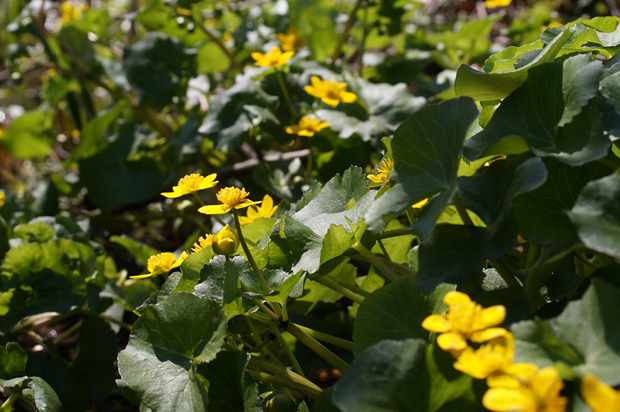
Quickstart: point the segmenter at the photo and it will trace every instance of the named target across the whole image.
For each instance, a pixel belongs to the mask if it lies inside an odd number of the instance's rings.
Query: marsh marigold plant
[[[311,137],[322,130],[330,126],[330,123],[325,122],[310,116],[303,116],[297,125],[286,126],[285,131],[289,134],[295,134],[301,136]]]
[[[336,107],[340,103],[352,103],[357,100],[357,96],[353,93],[345,91],[348,85],[345,81],[341,83],[334,80],[322,80],[317,76],[312,76],[311,79],[312,86],[307,86],[303,88],[307,93],[314,97],[319,98],[326,104],[332,107]]]
[[[505,320],[506,312],[505,307],[500,305],[494,306],[484,309],[478,304],[470,299],[468,295],[460,292],[453,291],[446,294],[443,301],[450,308],[445,315],[432,315],[423,320],[422,327],[427,330],[438,333],[437,342],[440,348],[447,351],[460,351],[466,349],[468,340],[480,343],[504,336],[507,332],[504,328],[494,328]]]
[[[260,206],[255,206],[247,208],[247,216],[239,216],[240,225],[243,226],[263,217],[268,218],[272,217],[276,210],[278,206],[274,206],[273,200],[270,195],[265,195]]]
[[[374,174],[368,174],[366,177],[374,183],[380,184],[386,181],[389,181],[389,176],[393,169],[394,163],[392,159],[385,159],[381,164]]]
[[[215,197],[222,203],[219,205],[209,205],[201,207],[198,211],[201,213],[209,215],[214,215],[227,213],[234,209],[242,209],[253,205],[257,205],[261,203],[261,201],[252,201],[246,198],[249,196],[249,192],[246,192],[244,188],[240,189],[235,187],[228,187],[220,190]]]
[[[141,275],[133,276],[131,277],[137,279],[145,278],[161,274],[165,274],[176,268],[180,266],[183,261],[188,257],[187,253],[183,252],[179,258],[177,259],[175,255],[169,252],[165,252],[152,256],[148,259],[147,265],[147,269],[149,273]]]
[[[286,52],[295,52],[303,47],[303,39],[297,29],[292,27],[287,30],[287,33],[280,33],[277,37],[282,47],[282,50]]]
[[[180,179],[177,186],[174,186],[172,192],[165,192],[160,194],[163,196],[169,198],[176,198],[202,190],[213,187],[219,182],[215,180],[217,176],[216,174],[211,174],[205,177],[195,173],[186,176]]]
[[[258,52],[253,52],[251,55],[254,60],[256,66],[268,67],[272,67],[274,68],[279,67],[287,63],[294,54],[294,51],[284,52],[277,46],[272,48],[269,52],[265,54]]]

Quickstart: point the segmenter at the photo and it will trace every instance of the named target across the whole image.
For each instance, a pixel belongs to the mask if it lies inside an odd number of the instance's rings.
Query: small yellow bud
[[[239,241],[237,237],[231,230],[229,225],[226,225],[218,234],[214,235],[213,239],[212,248],[215,253],[222,255],[229,255],[235,253],[239,245]]]

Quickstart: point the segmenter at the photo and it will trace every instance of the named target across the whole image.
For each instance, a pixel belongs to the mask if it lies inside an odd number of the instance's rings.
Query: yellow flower
[[[294,52],[298,50],[303,47],[303,39],[299,33],[294,27],[290,27],[285,35],[283,32],[277,35],[278,40],[281,44],[284,51],[290,51]]]
[[[273,205],[273,200],[270,195],[265,195],[263,199],[261,207],[253,207],[247,209],[247,217],[239,216],[239,220],[241,227],[263,217],[269,218],[273,215],[277,208],[278,207]]]
[[[213,240],[212,247],[214,252],[221,255],[227,255],[235,253],[239,245],[239,241],[237,237],[231,230],[229,225],[225,225],[219,233],[213,236]]]
[[[2,208],[4,206],[5,202],[6,195],[5,192],[0,192],[0,208]]]
[[[205,177],[195,173],[186,176],[180,179],[177,186],[173,186],[173,192],[167,192],[161,193],[164,197],[171,198],[177,198],[181,196],[199,191],[205,189],[213,187],[219,182],[214,180],[217,178],[216,174],[212,174]]]
[[[295,53],[291,51],[283,53],[281,49],[277,47],[272,48],[269,52],[265,54],[258,52],[254,52],[251,54],[252,58],[256,61],[255,64],[257,66],[272,67],[278,67],[284,65]]]
[[[330,106],[335,107],[341,102],[346,103],[352,103],[356,101],[357,97],[354,93],[346,92],[347,84],[346,82],[340,83],[334,80],[322,80],[316,76],[312,76],[311,79],[312,86],[307,86],[303,88],[307,93],[314,97],[320,98],[322,101]]]
[[[183,252],[181,256],[177,260],[174,254],[169,252],[159,254],[149,257],[147,264],[148,274],[133,276],[130,278],[138,279],[145,278],[161,274],[167,273],[173,269],[179,267],[184,260],[188,257],[187,253]]]
[[[620,412],[620,391],[616,391],[611,387],[598,379],[592,374],[588,374],[581,380],[581,394],[587,405],[595,412]]]
[[[88,3],[83,3],[76,7],[73,6],[72,3],[67,1],[62,3],[59,8],[62,19],[64,23],[74,20],[78,20],[81,16],[84,11],[88,8]]]
[[[210,234],[206,234],[205,237],[200,237],[197,242],[196,241],[193,245],[192,252],[197,253],[208,247],[212,245],[213,241],[213,239],[215,235]]]
[[[487,409],[498,412],[564,412],[566,407],[567,399],[558,395],[564,385],[556,368],[552,366],[542,369],[534,373],[521,387],[513,388],[492,388],[487,391],[483,397],[482,402]]]
[[[314,118],[307,116],[303,116],[297,125],[286,126],[285,131],[290,134],[295,134],[300,136],[304,136],[311,137],[321,130],[330,126],[330,124],[324,121]]]
[[[428,198],[426,198],[419,202],[418,202],[412,206],[412,208],[416,208],[420,209],[428,202]]]
[[[445,315],[432,315],[423,320],[422,327],[429,331],[440,333],[437,339],[438,346],[447,351],[461,351],[467,347],[467,340],[480,343],[503,336],[508,332],[502,328],[491,328],[504,321],[506,313],[504,306],[498,305],[484,309],[470,299],[468,295],[460,292],[452,291],[445,295],[443,301],[450,308]]]
[[[191,10],[186,9],[181,7],[177,7],[176,11],[178,12],[176,13],[186,16],[190,16],[192,15]]]
[[[521,381],[525,380],[534,374],[538,369],[536,365],[528,363],[513,363],[514,351],[514,338],[512,334],[508,332],[503,337],[495,339],[475,350],[468,346],[459,356],[457,360],[454,364],[454,368],[477,379],[487,379],[487,384],[491,387],[521,387]]]
[[[389,181],[389,175],[393,169],[394,163],[392,159],[385,159],[375,173],[376,174],[370,174],[366,177],[373,182],[380,184],[386,181]]]
[[[201,213],[209,215],[216,214],[223,214],[228,212],[233,209],[239,209],[261,203],[261,201],[253,201],[246,199],[249,194],[245,189],[239,189],[234,187],[222,188],[217,194],[216,197],[222,204],[218,205],[209,205],[201,207],[198,211]]]
[[[485,0],[484,4],[486,8],[491,8],[504,7],[509,5],[512,1],[513,0]]]

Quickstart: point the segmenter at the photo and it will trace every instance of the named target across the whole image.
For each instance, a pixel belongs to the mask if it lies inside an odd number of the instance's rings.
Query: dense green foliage
[[[593,375],[610,387],[620,387],[620,147],[620,18],[607,16],[610,2],[570,2],[562,23],[546,27],[556,15],[545,2],[519,2],[498,10],[473,6],[399,0],[336,2],[326,0],[93,2],[89,8],[55,2],[13,0],[0,4],[0,56],[7,65],[0,78],[0,384],[3,410],[67,411],[108,410],[246,412],[270,411],[417,412],[484,411],[492,385],[454,368],[462,352],[444,351],[424,319],[456,310],[446,297],[460,291],[485,308],[505,307],[506,317],[494,323],[514,335],[514,360],[558,372],[566,408],[526,410],[543,412],[590,411],[583,377]],[[244,187],[255,206],[218,188]],[[322,80],[347,83],[321,100]],[[269,58],[276,45],[292,53]]]

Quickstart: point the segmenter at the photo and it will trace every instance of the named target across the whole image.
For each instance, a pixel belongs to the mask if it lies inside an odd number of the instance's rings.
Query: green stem
[[[289,321],[285,323],[285,329],[302,343],[326,361],[335,368],[344,373],[348,367],[350,366],[339,357],[323,345],[300,329],[297,325]]]
[[[455,193],[452,198],[453,203],[456,208],[458,213],[462,220],[464,224],[470,226],[474,226],[473,222],[468,214],[466,209],[462,203],[457,193]]]
[[[378,243],[387,260],[392,261],[392,260],[389,255],[389,254],[380,238],[379,240],[377,240]]]
[[[205,206],[206,205],[205,203],[196,192],[192,192],[192,194],[201,206]],[[212,217],[220,224],[223,226],[224,226],[227,224],[216,215],[209,215]]]
[[[339,280],[338,283],[339,284],[344,287],[361,296],[366,297],[370,296],[371,292],[368,291],[363,289],[354,283],[352,282],[348,282],[343,280]]]
[[[279,324],[281,317],[275,313],[262,303],[260,300],[256,299],[252,299],[252,302],[255,304],[266,314],[274,321]],[[241,286],[244,291],[245,292],[249,292],[249,290],[245,284],[241,281],[240,282]]]
[[[526,268],[529,268],[533,266],[538,261],[540,254],[540,246],[536,245],[537,244],[530,243],[529,246],[527,258],[526,263]]]
[[[270,357],[273,361],[283,366],[284,366],[280,360],[268,347],[264,345],[262,339],[261,339],[258,331],[251,321],[248,317],[244,317],[249,326],[251,333],[252,338],[258,346],[261,346],[261,350],[265,355]]]
[[[386,264],[384,262],[363,246],[360,242],[357,242],[351,247],[361,253],[364,257],[378,269],[389,279],[394,282],[401,278]]]
[[[249,362],[248,366],[252,368],[257,368],[278,376],[288,379],[292,381],[308,387],[315,390],[322,391],[319,387],[307,379],[286,368],[272,363],[264,359],[252,357]]]
[[[309,336],[317,340],[332,344],[333,345],[339,347],[348,351],[353,352],[354,345],[353,342],[348,341],[328,334],[313,330],[306,327],[300,325],[296,325],[297,327]]]
[[[364,301],[364,297],[357,294],[348,289],[341,285],[331,280],[320,275],[314,274],[308,274],[308,277],[312,280],[325,286],[341,294],[355,302],[360,304]]]
[[[253,377],[258,380],[268,383],[285,387],[295,390],[309,397],[314,399],[318,399],[322,391],[318,391],[305,385],[303,385],[285,378],[268,374],[264,372],[257,371],[252,369],[248,369],[248,373]]]
[[[246,243],[245,239],[241,230],[241,226],[239,220],[237,209],[232,209],[238,236],[240,242],[248,260],[256,276],[257,277],[265,295],[269,294],[270,290],[268,285],[256,263]]]
[[[402,228],[384,232],[380,237],[380,239],[384,239],[394,237],[409,235],[412,235],[412,230],[411,226],[409,226]]]
[[[280,70],[277,68],[275,68],[275,72],[278,79],[278,81],[284,97],[288,105],[290,110],[293,117],[296,118],[298,117],[297,113],[294,107],[283,79]]]
[[[275,334],[291,364],[291,365],[296,373],[303,377],[306,377],[300,365],[292,351],[276,325],[270,325],[271,330]]]
[[[347,39],[349,33],[352,28],[354,23],[356,19],[356,15],[357,11],[363,2],[365,0],[358,0],[355,5],[349,16],[344,28],[338,39],[337,44],[331,57],[331,64],[335,64],[336,61],[340,55],[343,46]]]
[[[76,330],[80,328],[83,323],[83,320],[80,320],[73,325],[55,338],[53,341],[54,345],[58,344],[68,337],[72,335]]]
[[[311,183],[311,179],[312,173],[313,163],[312,148],[311,144],[310,144],[306,167],[309,183]]]
[[[4,411],[5,410],[14,402],[19,398],[19,396],[17,392],[12,392],[8,399],[1,405],[0,406],[0,411]]]

